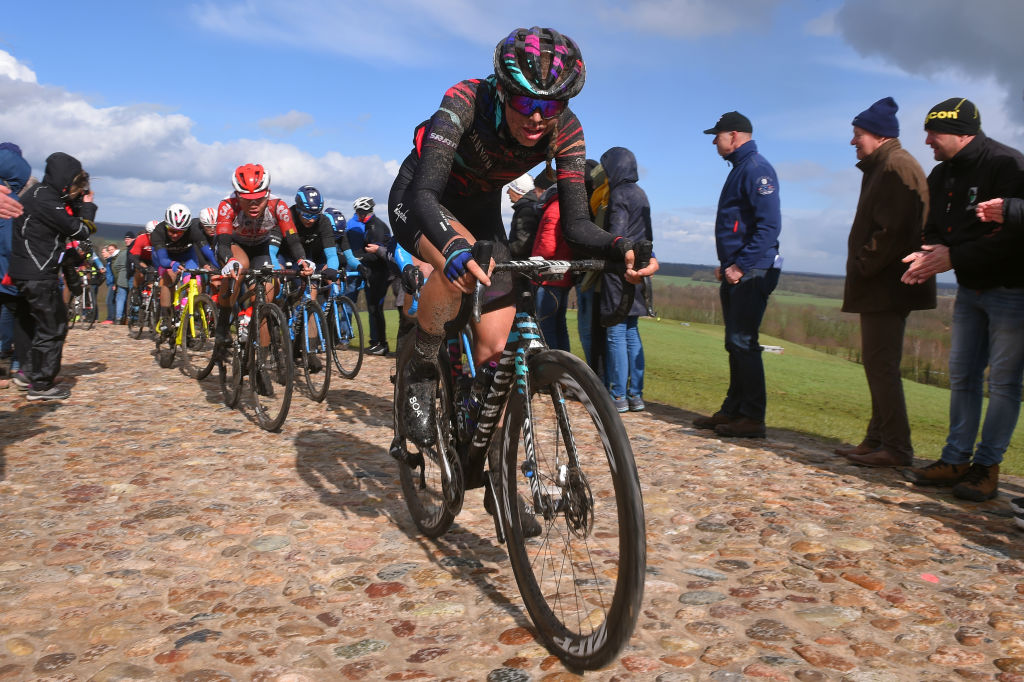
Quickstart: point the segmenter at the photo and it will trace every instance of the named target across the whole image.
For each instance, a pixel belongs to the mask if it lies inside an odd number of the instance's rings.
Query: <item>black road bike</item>
[[[451,340],[438,356],[435,446],[419,448],[405,437],[396,406],[406,396],[402,369],[414,350],[408,338],[400,345],[395,389],[394,438],[389,452],[398,461],[405,502],[418,528],[429,538],[445,534],[461,509],[466,489],[485,485],[499,540],[505,543],[521,596],[545,646],[573,670],[599,669],[614,660],[631,636],[641,607],[646,565],[645,521],[638,475],[626,430],[603,384],[585,362],[567,352],[547,348],[538,330],[530,287],[517,286],[516,318],[494,374],[475,413],[467,408],[459,336],[468,318],[468,305],[449,327]],[[495,272],[512,272],[518,285],[527,277],[539,281],[559,274],[610,269],[616,265],[602,261],[515,261],[496,265]],[[478,262],[488,262],[486,243],[477,243]],[[472,312],[477,320],[482,289],[478,287]]]

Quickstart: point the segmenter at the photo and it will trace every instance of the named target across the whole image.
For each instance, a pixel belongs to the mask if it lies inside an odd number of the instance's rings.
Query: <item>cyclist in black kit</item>
[[[446,323],[457,315],[463,293],[470,293],[478,280],[490,286],[488,272],[472,259],[470,247],[478,239],[495,241],[495,257],[507,256],[507,237],[500,213],[502,187],[545,160],[549,173],[554,160],[564,234],[571,246],[594,256],[624,260],[628,277],[645,276],[645,270],[633,271],[632,243],[613,237],[590,222],[584,180],[586,153],[582,125],[566,104],[584,87],[585,66],[577,43],[549,28],[516,29],[495,47],[493,76],[462,81],[447,91],[437,112],[414,130],[414,149],[404,161],[389,196],[389,210],[394,233],[402,247],[444,275],[429,277],[420,294],[413,356],[404,368],[407,392],[398,408],[409,438],[422,447],[434,444],[433,409],[437,377],[436,359]],[[514,316],[511,280],[507,276],[489,289],[481,321],[475,328],[475,360],[480,365],[497,358],[505,344]]]

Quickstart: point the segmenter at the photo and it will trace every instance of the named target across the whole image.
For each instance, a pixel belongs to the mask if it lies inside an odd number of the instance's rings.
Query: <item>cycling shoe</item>
[[[269,373],[265,370],[263,371],[256,371],[254,378],[254,386],[257,393],[262,396],[272,397],[274,393],[273,385]]]
[[[517,494],[519,510],[519,517],[523,537],[528,538],[539,537],[542,533],[542,527],[537,520],[533,510],[521,494]],[[494,499],[490,485],[485,486],[484,506],[487,513],[493,516],[495,514]]]
[[[429,447],[435,444],[437,439],[435,416],[436,409],[435,405],[438,377],[437,367],[432,361],[414,357],[409,360],[405,369],[404,385],[405,389],[400,405],[400,417],[405,429],[405,436],[420,447]]]

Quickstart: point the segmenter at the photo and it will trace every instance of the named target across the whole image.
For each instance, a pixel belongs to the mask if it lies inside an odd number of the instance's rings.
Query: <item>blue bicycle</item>
[[[351,380],[357,375],[362,365],[364,349],[363,327],[354,302],[344,294],[345,290],[341,284],[336,282],[320,290],[326,294],[321,299],[322,310],[330,342],[330,350],[333,361],[341,376]],[[346,278],[359,277],[359,272],[346,272]]]
[[[328,324],[322,308],[311,296],[311,285],[317,285],[322,280],[319,274],[284,282],[281,289],[281,306],[285,313],[293,350],[295,369],[301,372],[311,398],[318,403],[326,398],[330,385],[331,372],[332,342]]]

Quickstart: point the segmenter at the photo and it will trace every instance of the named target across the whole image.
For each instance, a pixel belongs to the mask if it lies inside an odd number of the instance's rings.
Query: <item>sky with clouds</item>
[[[353,197],[372,194],[383,205],[398,167],[411,148],[413,127],[433,113],[446,89],[457,81],[489,74],[494,45],[515,26],[550,25],[578,41],[587,63],[587,85],[571,106],[584,124],[590,158],[615,145],[633,149],[652,207],[657,253],[664,262],[715,263],[713,227],[715,205],[728,168],[703,133],[723,112],[736,109],[751,118],[758,147],[779,172],[783,217],[781,244],[787,270],[841,275],[861,177],[850,140],[852,118],[880,97],[893,96],[900,105],[901,141],[928,171],[934,164],[921,126],[929,107],[952,96],[968,97],[978,105],[986,134],[1024,149],[1024,40],[1024,3],[1001,0],[744,0],[573,0],[492,4],[469,0],[383,0],[357,4],[322,0],[228,0],[141,4],[117,1],[98,3],[47,2],[45,20],[29,2],[5,8],[0,26],[0,139],[18,142],[38,177],[49,152],[71,152],[93,174],[100,220],[140,224],[160,216],[168,204],[184,200],[195,212],[228,194],[232,169],[243,162],[263,162],[272,174],[274,192],[290,199],[298,185],[314,184],[348,216]]]

